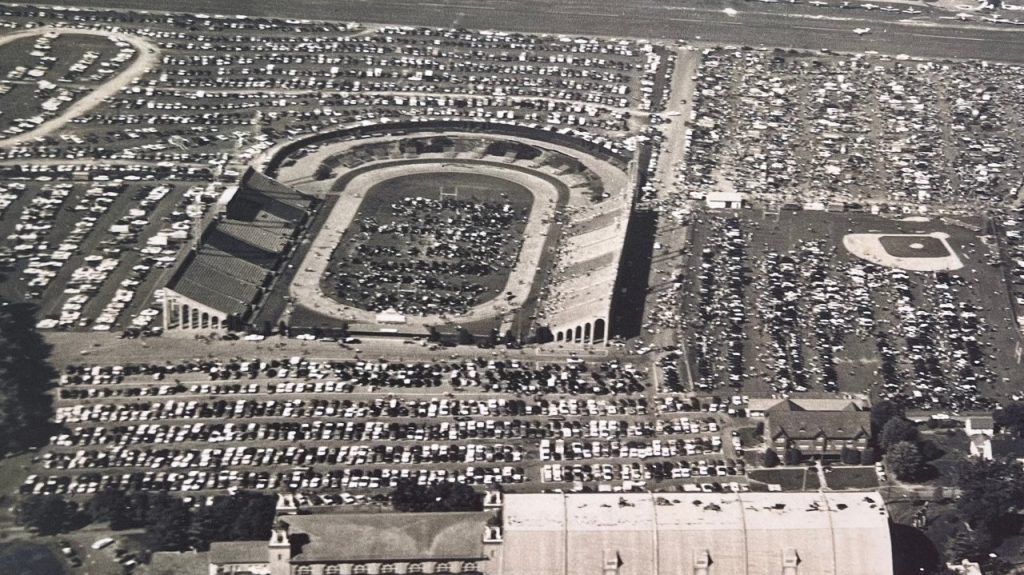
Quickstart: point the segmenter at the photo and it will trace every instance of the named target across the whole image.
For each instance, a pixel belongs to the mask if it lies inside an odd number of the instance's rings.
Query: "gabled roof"
[[[990,429],[994,428],[994,421],[992,416],[975,416],[967,419],[973,429]]]
[[[603,573],[606,559],[617,560],[617,575],[677,575],[709,572],[718,575],[781,574],[784,559],[795,556],[799,563],[798,574],[865,575],[889,575],[893,573],[888,514],[881,496],[873,492],[811,493],[665,493],[505,494],[503,542],[499,570],[504,575],[590,575]]]
[[[755,412],[794,411],[862,411],[867,408],[866,401],[859,399],[825,398],[752,398],[748,405],[748,411]]]
[[[820,436],[830,439],[851,439],[870,436],[870,413],[863,411],[773,411],[768,414],[769,438],[774,439],[783,436],[793,439],[814,439]]]
[[[227,205],[227,216],[231,219],[246,221],[262,220],[261,213],[269,214],[275,220],[297,223],[302,219],[314,199],[250,168],[243,176],[238,189]]]
[[[484,558],[483,537],[486,524],[492,514],[483,512],[454,512],[450,513],[394,513],[299,515],[280,518],[289,526],[289,538],[302,548],[292,558],[292,563],[390,560],[394,561],[411,560],[456,559],[475,560]]]
[[[265,563],[269,562],[268,545],[267,541],[233,541],[229,542],[214,542],[210,544],[209,557],[209,563],[216,565]]]

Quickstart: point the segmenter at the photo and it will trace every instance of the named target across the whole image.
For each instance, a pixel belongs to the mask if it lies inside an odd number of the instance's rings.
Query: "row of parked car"
[[[306,489],[388,489],[396,487],[400,481],[411,480],[423,485],[453,481],[469,485],[489,485],[524,482],[525,476],[522,468],[511,466],[482,467],[457,464],[450,469],[422,467],[418,469],[383,467],[369,469],[349,468],[330,471],[315,471],[307,466],[284,471],[197,470],[175,471],[164,470],[124,473],[108,473],[90,472],[73,475],[29,475],[19,488],[20,493],[43,494],[69,494],[73,495],[94,494],[109,487],[128,490],[192,492],[197,491],[220,491],[240,489],[271,490],[282,488],[297,490]]]
[[[652,422],[599,419],[579,421],[473,419],[464,421],[419,422],[347,421],[320,420],[308,422],[291,421],[277,422],[153,424],[83,427],[74,427],[54,436],[51,444],[61,447],[82,447],[93,446],[128,447],[137,445],[193,442],[214,443],[238,443],[254,441],[355,441],[451,441],[475,439],[592,439],[614,439],[654,436],[656,427]]]
[[[308,447],[236,447],[193,449],[133,449],[115,448],[107,450],[82,449],[74,453],[55,451],[48,452],[42,456],[44,468],[72,470],[96,468],[154,468],[195,469],[245,466],[264,467],[284,465],[319,465],[336,466],[345,465],[406,464],[504,462],[514,462],[523,460],[523,447],[506,444],[432,444],[412,445],[355,445]]]

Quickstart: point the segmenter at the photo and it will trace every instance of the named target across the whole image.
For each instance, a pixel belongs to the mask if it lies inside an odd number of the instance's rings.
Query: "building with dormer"
[[[813,493],[671,493],[489,494],[482,512],[426,513],[352,513],[298,508],[284,495],[270,541],[213,543],[209,555],[209,575],[367,575],[416,573],[498,575],[747,575],[751,573],[787,575],[893,575],[888,513],[880,495],[872,492]]]

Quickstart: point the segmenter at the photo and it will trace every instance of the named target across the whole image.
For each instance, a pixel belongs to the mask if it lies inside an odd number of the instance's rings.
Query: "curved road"
[[[869,51],[933,58],[965,58],[1024,62],[1024,27],[949,20],[952,15],[923,7],[923,14],[915,16],[890,12],[838,9],[839,0],[828,0],[831,6],[822,8],[806,4],[769,4],[736,0],[640,0],[632,3],[619,0],[564,0],[556,3],[543,0],[299,0],[285,4],[272,0],[248,0],[244,3],[219,0],[192,0],[188,5],[190,14],[201,12],[287,18],[304,18],[412,25],[644,38],[697,40],[708,43],[850,51]],[[140,10],[152,8],[149,0],[83,0],[75,5]],[[854,28],[871,27],[872,33],[860,37],[852,32]],[[36,4],[61,4],[63,0],[42,0]]]

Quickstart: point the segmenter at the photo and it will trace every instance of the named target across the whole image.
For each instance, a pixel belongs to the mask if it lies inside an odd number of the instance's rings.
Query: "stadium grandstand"
[[[585,209],[572,217],[572,223],[566,226],[556,254],[557,262],[549,284],[549,291],[541,306],[541,316],[549,327],[556,342],[588,344],[601,344],[606,342],[610,335],[609,325],[612,302],[630,210],[628,193]]]
[[[222,330],[237,326],[249,319],[288,253],[295,239],[305,227],[317,203],[315,199],[290,188],[250,168],[244,175],[239,185],[221,197],[212,219],[198,231],[199,240],[172,277],[164,290],[163,323],[165,330]]]

